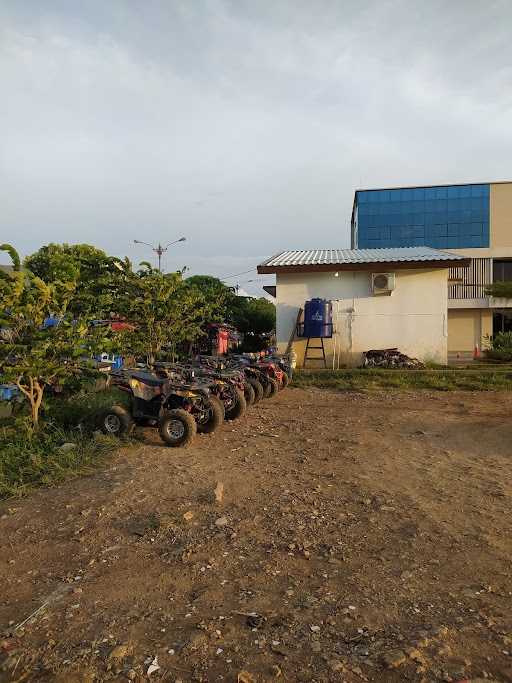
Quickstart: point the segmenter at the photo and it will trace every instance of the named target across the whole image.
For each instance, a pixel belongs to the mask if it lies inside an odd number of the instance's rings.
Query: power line
[[[257,270],[257,268],[252,268],[252,269],[239,273],[226,276],[222,278],[220,278],[218,279],[224,280],[240,276],[241,275],[245,275],[245,274],[253,272]]]

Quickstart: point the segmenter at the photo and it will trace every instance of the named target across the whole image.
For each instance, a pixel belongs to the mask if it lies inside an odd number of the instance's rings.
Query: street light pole
[[[183,242],[187,240],[184,236],[178,239],[171,242],[164,246],[162,246],[160,241],[156,247],[154,245],[135,239],[134,243],[138,244],[142,244],[150,247],[158,256],[158,269],[161,273],[161,260],[162,256],[168,249],[168,247],[179,242]]]

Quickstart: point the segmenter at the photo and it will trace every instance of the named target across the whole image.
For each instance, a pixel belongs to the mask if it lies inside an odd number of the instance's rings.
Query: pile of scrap
[[[362,366],[364,368],[378,367],[383,368],[411,368],[416,369],[424,367],[424,364],[416,358],[412,358],[402,353],[395,347],[390,349],[376,350],[369,350],[363,354],[364,358]]]

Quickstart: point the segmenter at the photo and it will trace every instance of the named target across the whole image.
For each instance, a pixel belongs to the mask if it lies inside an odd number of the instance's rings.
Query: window
[[[512,311],[505,311],[495,311],[493,314],[493,334],[495,335],[501,332],[512,332]]]
[[[512,260],[493,260],[493,282],[501,281],[512,281]]]
[[[361,204],[358,223],[358,246],[361,248],[385,246],[412,246],[421,245],[444,248],[489,247],[489,185],[462,185],[458,186],[406,188],[391,190],[372,190],[357,193],[358,200]],[[387,228],[377,235],[369,228]]]

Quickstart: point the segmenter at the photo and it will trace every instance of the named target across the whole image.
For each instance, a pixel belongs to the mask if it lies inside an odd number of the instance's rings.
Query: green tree
[[[208,275],[196,275],[188,278],[184,281],[187,285],[195,288],[205,296],[211,303],[215,310],[217,321],[220,322],[228,318],[229,311],[237,297],[234,288],[226,285],[218,278]]]
[[[512,299],[512,281],[499,281],[494,283],[487,288],[486,293],[490,296],[498,298],[508,298]]]
[[[103,251],[87,244],[49,244],[41,248],[25,260],[24,266],[36,276],[46,282],[75,284],[75,293],[68,307],[68,312],[76,317],[89,316],[89,318],[108,318],[110,313],[115,307],[118,293],[125,283],[125,273],[131,270],[131,263],[126,259],[125,261],[109,256]]]
[[[0,361],[3,377],[8,381],[14,382],[29,403],[33,429],[38,429],[41,404],[46,387],[59,380],[76,375],[79,358],[91,350],[88,327],[84,322],[69,315],[68,308],[76,289],[76,281],[69,278],[69,273],[65,271],[61,280],[55,271],[53,282],[46,282],[27,269],[21,270],[19,257],[11,245],[1,245],[0,249],[10,254],[13,264],[13,272],[0,272],[0,323],[6,330],[0,343]],[[59,322],[54,327],[44,327],[44,320],[50,316],[55,316]]]
[[[272,332],[275,328],[276,316],[276,310],[274,305],[270,302],[263,298],[237,297],[235,302],[232,303],[230,313],[231,322],[243,333],[252,333],[259,335]]]
[[[148,263],[143,263],[141,268],[137,273],[130,269],[125,269],[125,283],[123,291],[119,293],[116,310],[120,316],[132,325],[134,329],[124,332],[120,338],[120,343],[133,354],[145,356],[147,363],[153,364],[163,347],[168,345],[174,348],[183,343],[191,343],[204,334],[205,322],[209,320],[213,314],[211,300],[195,286],[183,280],[180,273],[163,273],[154,269]]]

